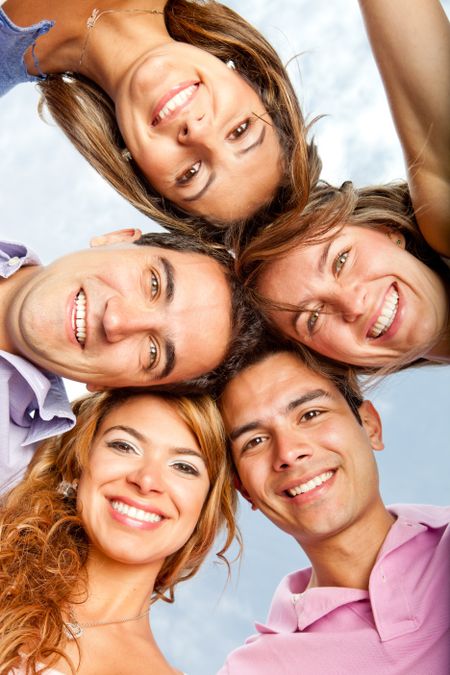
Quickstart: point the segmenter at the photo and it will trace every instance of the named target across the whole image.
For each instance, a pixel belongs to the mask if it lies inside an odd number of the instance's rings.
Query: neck
[[[20,351],[17,347],[12,337],[12,333],[10,329],[11,322],[15,320],[15,313],[13,309],[18,301],[18,296],[21,290],[29,278],[39,272],[40,266],[26,266],[17,271],[13,276],[5,279],[0,279],[0,350],[14,354],[21,355]]]
[[[49,32],[38,39],[35,50],[41,71],[45,73],[78,72],[93,80],[114,99],[118,84],[130,66],[145,53],[163,42],[171,40],[165,27],[163,15],[141,13],[126,13],[120,10],[154,10],[163,11],[166,0],[77,0],[77,2],[60,2],[60,0],[36,0],[32,3],[25,3],[18,0],[8,0],[2,7],[14,23],[21,26],[26,26],[44,19],[55,20],[55,25]],[[90,31],[85,24],[95,8],[101,12],[107,10],[115,10],[100,17]],[[38,75],[31,53],[27,52],[25,59],[28,72]],[[83,58],[80,66],[80,57],[84,49]]]
[[[77,619],[80,623],[94,621],[114,621],[125,618],[137,616],[145,612],[149,606],[156,579],[162,565],[162,561],[141,565],[127,564],[107,559],[92,550],[86,564],[88,583],[88,597],[84,603],[76,606],[76,613]],[[144,631],[148,630],[148,621],[144,620],[138,624]]]
[[[351,588],[368,589],[370,575],[381,547],[395,519],[387,510],[381,502],[378,507],[370,516],[354,523],[350,527],[335,535],[317,542],[302,542],[298,540],[311,562],[313,571],[308,587],[333,586]]]

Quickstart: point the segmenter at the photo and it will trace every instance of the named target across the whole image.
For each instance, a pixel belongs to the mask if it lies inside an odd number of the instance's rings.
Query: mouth
[[[309,492],[322,485],[328,481],[332,478],[335,472],[330,470],[322,473],[303,483],[297,485],[284,491],[287,496],[292,498],[305,493]]]
[[[382,308],[378,317],[372,325],[367,335],[367,337],[374,339],[381,337],[388,331],[395,319],[397,313],[399,301],[399,294],[394,285],[386,295]]]
[[[159,522],[165,517],[160,514],[131,506],[119,500],[114,500],[110,502],[113,510],[132,519],[142,522],[150,522],[154,523]]]
[[[73,332],[78,343],[84,347],[86,339],[86,294],[81,288],[76,296],[71,318]]]
[[[155,127],[163,120],[170,118],[176,115],[179,111],[182,108],[190,102],[197,92],[200,84],[200,82],[195,83],[181,84],[171,90],[165,95],[160,100],[154,110],[151,126]]]

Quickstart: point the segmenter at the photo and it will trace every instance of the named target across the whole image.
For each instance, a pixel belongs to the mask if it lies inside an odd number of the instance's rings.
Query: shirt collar
[[[408,505],[396,505],[388,508],[390,512],[397,517],[388,534],[381,548],[370,576],[369,591],[351,588],[325,587],[306,589],[311,575],[311,567],[285,576],[275,593],[266,623],[255,623],[256,629],[261,633],[291,633],[301,631],[339,607],[354,602],[353,609],[362,615],[367,614],[367,603],[370,602],[375,624],[382,640],[386,640],[417,629],[417,625],[411,606],[411,598],[406,594],[399,594],[398,589],[402,587],[402,577],[405,571],[394,564],[391,554],[429,528],[439,528],[448,525],[449,514],[443,510],[424,518],[424,513],[420,506]],[[386,606],[394,593],[397,601],[392,603],[388,620],[385,612],[378,612],[378,606]]]
[[[61,378],[47,371],[40,370],[33,364],[19,356],[8,353],[0,350],[0,358],[9,364],[11,372],[10,377],[15,378],[14,385],[11,389],[10,404],[10,416],[16,425],[29,428],[24,444],[26,445],[40,441],[48,437],[48,429],[51,422],[52,435],[64,432],[73,427],[75,419]]]

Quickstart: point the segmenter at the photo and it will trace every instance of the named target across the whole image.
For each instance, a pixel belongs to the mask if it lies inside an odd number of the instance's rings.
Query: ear
[[[142,237],[142,231],[137,228],[125,229],[117,230],[94,237],[90,241],[90,246],[93,247],[103,246],[120,243],[131,243]]]
[[[251,505],[251,509],[255,511],[259,509],[255,506],[249,494],[244,487],[238,475],[236,474],[235,473],[234,480],[234,486],[240,493]]]
[[[97,393],[101,392],[106,391],[107,387],[103,387],[98,385],[90,384],[86,384],[86,386],[87,390],[91,393]]]
[[[359,413],[361,417],[363,426],[370,440],[371,444],[373,450],[384,450],[384,444],[382,438],[382,426],[380,417],[377,411],[371,402],[366,399],[359,408]]]

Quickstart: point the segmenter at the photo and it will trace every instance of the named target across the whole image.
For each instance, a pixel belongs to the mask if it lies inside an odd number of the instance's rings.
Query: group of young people
[[[37,81],[46,107],[80,152],[132,204],[170,230],[160,234],[123,230],[93,238],[91,249],[69,254],[44,267],[26,244],[0,241],[0,460],[3,493],[0,510],[0,669],[6,674],[181,673],[166,660],[153,635],[148,612],[157,599],[173,602],[176,583],[193,577],[221,534],[218,556],[223,560],[234,539],[241,543],[235,520],[237,491],[276,526],[296,539],[312,565],[285,578],[276,592],[268,618],[246,645],[231,653],[220,673],[294,675],[300,672],[446,674],[450,666],[449,507],[383,505],[373,451],[383,449],[380,417],[361,391],[360,374],[385,374],[424,361],[444,363],[449,360],[450,215],[450,28],[439,1],[415,3],[361,0],[360,5],[408,166],[408,182],[357,189],[348,181],[339,188],[320,180],[320,161],[282,61],[261,34],[231,9],[210,0],[34,2],[5,1],[0,9],[0,94],[22,82]],[[92,392],[70,406],[60,377],[84,382]]]

